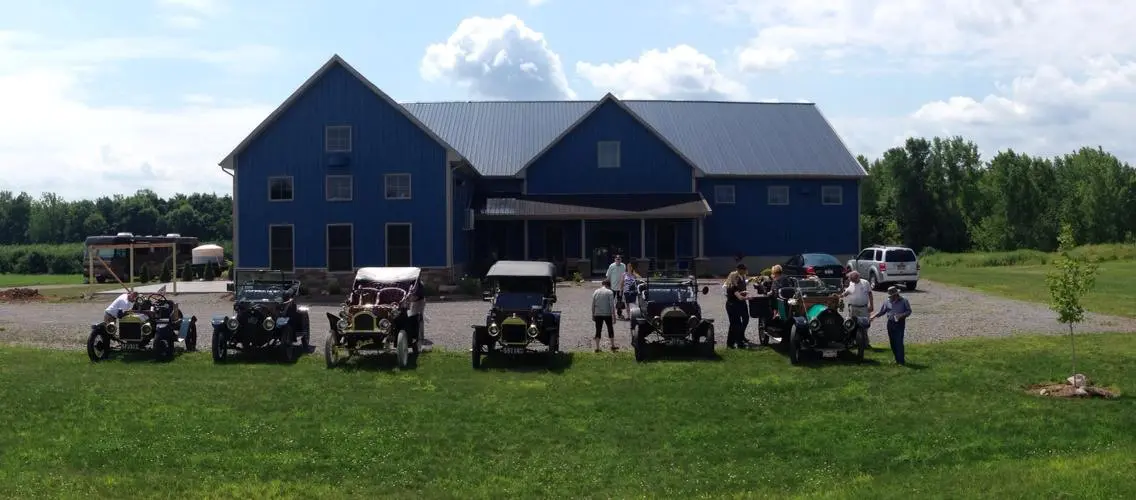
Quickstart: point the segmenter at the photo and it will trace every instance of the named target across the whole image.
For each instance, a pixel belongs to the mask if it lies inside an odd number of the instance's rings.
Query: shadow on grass
[[[289,365],[295,364],[301,357],[314,354],[315,352],[315,347],[310,345],[306,350],[301,347],[296,347],[299,351],[294,361],[285,361],[277,346],[272,346],[247,350],[235,350],[230,348],[227,360],[223,364],[266,364]],[[212,356],[211,352],[207,351],[210,356]]]
[[[141,363],[145,362],[154,363],[168,363],[175,362],[182,356],[195,354],[184,350],[180,345],[175,349],[173,358],[170,360],[160,360],[151,347],[140,350],[128,350],[116,349],[112,350],[99,362],[104,363],[113,361],[124,363]],[[83,350],[84,356],[86,356],[86,350]],[[201,352],[199,347],[198,352]]]
[[[709,355],[705,355],[698,352],[694,346],[670,345],[662,343],[649,343],[644,346],[646,353],[643,362],[647,363],[654,362],[718,362],[723,361],[722,356],[716,351]],[[628,348],[633,352],[634,348]]]
[[[381,372],[396,373],[403,370],[414,370],[418,368],[419,358],[423,353],[416,355],[412,353],[408,355],[406,368],[399,369],[397,361],[397,354],[390,352],[382,353],[361,353],[341,361],[331,369],[349,372]]]
[[[817,369],[842,366],[865,366],[880,367],[892,364],[894,359],[891,355],[891,350],[874,347],[866,350],[863,361],[858,360],[853,350],[843,350],[838,352],[836,358],[824,358],[820,351],[806,350],[801,351],[801,359],[797,365],[804,368]],[[772,351],[788,360],[789,354],[786,346],[774,343],[764,347],[764,350]],[[929,368],[928,365],[907,362],[905,368],[915,370],[923,370]],[[881,356],[871,356],[874,354],[884,354]]]
[[[574,361],[574,354],[570,352],[549,353],[545,352],[536,352],[521,354],[505,354],[501,352],[495,352],[488,355],[483,355],[481,363],[481,371],[503,371],[563,373],[566,369],[570,368]]]

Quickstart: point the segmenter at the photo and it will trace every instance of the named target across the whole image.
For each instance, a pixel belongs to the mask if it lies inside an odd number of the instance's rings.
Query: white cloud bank
[[[644,52],[638,59],[612,63],[595,64],[581,61],[576,66],[577,73],[599,90],[612,92],[622,99],[675,99],[738,100],[745,99],[748,94],[744,85],[722,74],[719,70],[715,60],[688,45],[682,44],[663,51],[651,50]]]

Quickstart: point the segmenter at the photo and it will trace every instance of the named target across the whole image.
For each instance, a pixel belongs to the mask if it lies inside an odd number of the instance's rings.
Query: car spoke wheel
[[[912,281],[906,283],[906,287],[908,291],[915,291],[917,287],[918,281]]]
[[[153,349],[159,361],[166,361],[170,359],[168,352],[173,347],[166,338],[158,338],[154,340]]]
[[[411,339],[411,351],[413,355],[418,356],[421,351],[421,346],[424,335],[424,318],[421,314],[415,318],[418,322],[417,334]]]
[[[715,353],[715,334],[713,325],[708,325],[706,328],[706,332],[701,340],[700,349],[701,354],[705,357],[713,357]]]
[[[646,354],[647,344],[646,340],[647,334],[645,327],[641,327],[636,335],[636,339],[634,347],[634,354],[636,362],[642,362],[646,360]]]
[[[471,355],[472,365],[474,369],[480,369],[482,362],[482,344],[476,332],[473,335],[472,342]]]
[[[197,349],[197,333],[196,324],[190,324],[185,340],[185,347],[187,352],[195,352]]]
[[[92,362],[97,362],[106,359],[109,355],[109,338],[105,333],[98,331],[93,331],[89,336],[87,344],[87,350],[89,357]]]
[[[211,352],[212,350],[212,356],[215,363],[221,363],[227,360],[228,354],[228,349],[227,344],[228,340],[225,332],[217,330],[213,332]]]
[[[549,340],[549,354],[555,354],[560,351],[559,346],[559,333],[555,333],[550,335]]]
[[[790,363],[794,365],[799,364],[801,353],[800,341],[801,342],[798,328],[793,327],[789,336],[789,345],[788,351]]]
[[[396,349],[398,366],[400,369],[404,369],[408,366],[409,346],[409,341],[407,332],[404,330],[400,330],[397,336],[396,343]]]
[[[333,333],[326,338],[324,349],[326,367],[330,369],[339,364],[342,360],[336,340],[335,334]]]
[[[289,363],[296,360],[296,351],[294,331],[288,326],[286,326],[281,333],[279,341],[280,345],[281,356],[284,361]]]

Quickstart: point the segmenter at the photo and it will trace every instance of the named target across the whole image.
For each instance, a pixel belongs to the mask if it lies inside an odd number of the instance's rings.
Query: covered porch
[[[578,195],[523,195],[489,198],[478,214],[474,261],[484,268],[497,260],[546,260],[555,264],[562,277],[569,278],[576,272],[587,278],[603,274],[616,254],[623,255],[625,262],[636,263],[641,272],[649,268],[669,269],[684,265],[679,262],[704,256],[703,220],[712,211],[699,193],[662,194]]]

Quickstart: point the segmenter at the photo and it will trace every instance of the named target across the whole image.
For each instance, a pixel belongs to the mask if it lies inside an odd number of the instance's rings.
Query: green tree
[[[1068,325],[1071,344],[1072,366],[1074,377],[1077,373],[1074,331],[1074,325],[1083,321],[1085,312],[1082,301],[1087,292],[1094,286],[1098,269],[1097,265],[1074,255],[1072,252],[1076,245],[1072,225],[1064,224],[1058,237],[1059,245],[1058,249],[1059,255],[1054,261],[1052,270],[1048,273],[1046,279],[1051,298],[1050,307],[1058,316],[1058,321]]]

